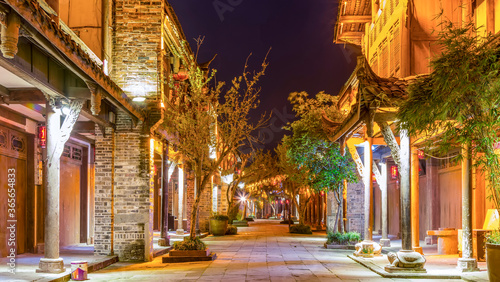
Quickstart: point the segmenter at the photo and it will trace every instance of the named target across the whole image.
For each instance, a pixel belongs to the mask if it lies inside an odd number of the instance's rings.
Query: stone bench
[[[427,235],[433,236],[437,236],[438,240],[438,254],[458,254],[458,230],[451,228],[439,228],[439,230],[428,230]]]

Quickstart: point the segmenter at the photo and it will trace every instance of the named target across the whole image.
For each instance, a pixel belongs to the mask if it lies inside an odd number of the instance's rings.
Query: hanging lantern
[[[424,151],[420,150],[418,150],[418,158],[420,159],[424,159]]]
[[[189,74],[188,73],[185,69],[180,69],[178,73],[174,74],[173,75],[174,80],[179,81],[184,81],[189,78]]]
[[[396,179],[398,175],[398,170],[397,166],[391,166],[391,177],[392,179]]]

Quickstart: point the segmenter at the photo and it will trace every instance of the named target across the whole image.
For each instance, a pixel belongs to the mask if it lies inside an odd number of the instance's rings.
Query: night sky
[[[287,101],[288,93],[296,91],[307,91],[311,96],[320,91],[336,95],[351,74],[356,64],[356,48],[333,44],[334,25],[337,14],[338,1],[334,0],[169,0],[193,49],[197,47],[193,39],[199,36],[206,36],[198,59],[200,63],[210,60],[217,53],[217,57],[210,67],[218,69],[217,80],[229,81],[235,76],[241,75],[246,59],[251,52],[250,69],[258,69],[269,48],[273,47],[268,59],[270,64],[264,78],[260,80],[261,92],[261,107],[252,115],[256,117],[262,112],[273,113],[270,127],[261,131],[265,148],[270,149],[275,147],[286,131],[280,128],[289,121],[293,121],[292,107]]]

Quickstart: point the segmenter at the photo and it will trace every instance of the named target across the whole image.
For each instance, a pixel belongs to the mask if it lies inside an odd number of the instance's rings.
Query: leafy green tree
[[[344,188],[344,180],[351,182],[357,181],[357,176],[354,164],[350,159],[348,155],[342,155],[340,151],[339,144],[312,136],[307,133],[295,134],[290,138],[284,138],[284,144],[288,147],[287,154],[288,158],[300,169],[305,169],[307,172],[307,180],[311,188],[316,191],[332,191],[338,204],[338,209],[336,221],[333,229],[336,230],[339,217],[343,218],[342,211],[343,194]],[[345,232],[341,223],[341,232]]]
[[[338,101],[338,97],[321,92],[317,93],[314,98],[309,97],[309,94],[305,92],[293,92],[289,94],[288,101],[292,104],[294,112],[299,119],[291,124],[289,129],[296,133],[308,132],[312,136],[326,140],[328,140],[329,130],[323,126],[323,117],[336,122],[341,122],[345,117],[343,113],[339,111],[337,105]]]
[[[472,23],[462,26],[456,26],[450,22],[443,22],[442,31],[438,33],[438,43],[442,48],[442,52],[431,60],[432,72],[428,75],[419,77],[408,89],[409,97],[400,107],[398,115],[400,128],[407,129],[411,136],[420,136],[427,141],[427,148],[437,148],[437,152],[447,152],[453,149],[458,149],[470,156],[475,160],[475,165],[487,172],[491,189],[490,197],[497,209],[500,209],[500,165],[498,156],[495,152],[495,145],[499,140],[497,134],[500,127],[500,47],[497,36],[489,35],[485,37],[481,37]]]
[[[305,214],[307,206],[314,194],[310,191],[307,172],[304,167],[299,168],[292,162],[287,154],[289,148],[281,142],[278,146],[275,151],[278,157],[278,164],[281,174],[285,176],[286,189],[283,190],[284,194],[288,196],[298,209],[299,213],[299,224],[305,224]],[[297,196],[300,196],[301,201],[297,202]]]
[[[257,82],[264,74],[268,64],[265,58],[262,64],[262,69],[254,73],[249,72],[246,64],[242,75],[233,79],[231,84],[227,86],[221,82],[211,89],[210,85],[215,73],[208,74],[199,67],[192,55],[186,53],[183,57],[183,64],[187,71],[189,79],[182,82],[175,82],[173,78],[169,79],[173,94],[165,104],[163,128],[171,135],[170,142],[177,151],[178,162],[194,171],[196,197],[192,207],[190,231],[190,238],[195,239],[196,215],[202,194],[208,186],[212,176],[218,173],[222,163],[235,153],[246,143],[252,143],[256,141],[252,133],[266,124],[268,119],[264,114],[256,123],[250,122],[249,115],[259,104],[258,95],[260,90],[257,86]]]

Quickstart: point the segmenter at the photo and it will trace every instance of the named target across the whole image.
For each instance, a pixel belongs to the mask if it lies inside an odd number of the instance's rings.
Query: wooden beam
[[[362,32],[356,32],[348,31],[340,34],[338,38],[340,39],[347,38],[354,38],[359,39],[366,33]]]
[[[344,135],[345,135],[349,134],[352,130],[356,128],[366,120],[366,114],[361,115],[359,114],[354,114],[345,122],[343,124],[335,133],[333,137],[328,139],[334,142]]]
[[[374,137],[373,140],[373,144],[376,145],[383,145],[387,146],[387,145],[384,138],[382,137]],[[400,145],[400,139],[399,137],[395,137],[395,139],[398,145],[399,143]]]
[[[91,121],[96,123],[102,126],[106,127],[110,127],[115,128],[115,125],[97,116],[94,116],[89,109],[85,108],[82,108],[80,114]]]
[[[92,121],[84,121],[86,122],[78,121],[80,122],[76,122],[73,129],[73,132],[78,133],[94,133],[95,131],[95,123]]]
[[[340,16],[339,22],[344,23],[364,23],[371,22],[372,18],[371,15],[343,15],[345,16]]]
[[[29,103],[40,104],[44,104],[46,103],[46,99],[42,91],[41,91],[37,89],[9,89],[9,93],[8,97],[4,98],[3,101],[4,102],[8,104],[24,104]]]
[[[1,85],[0,86],[0,96],[7,96],[9,95],[9,91],[8,89]]]
[[[26,125],[26,117],[23,116],[14,111],[13,111],[8,108],[4,107],[0,107],[1,111],[0,112],[0,117],[3,117],[7,119],[22,125]]]

